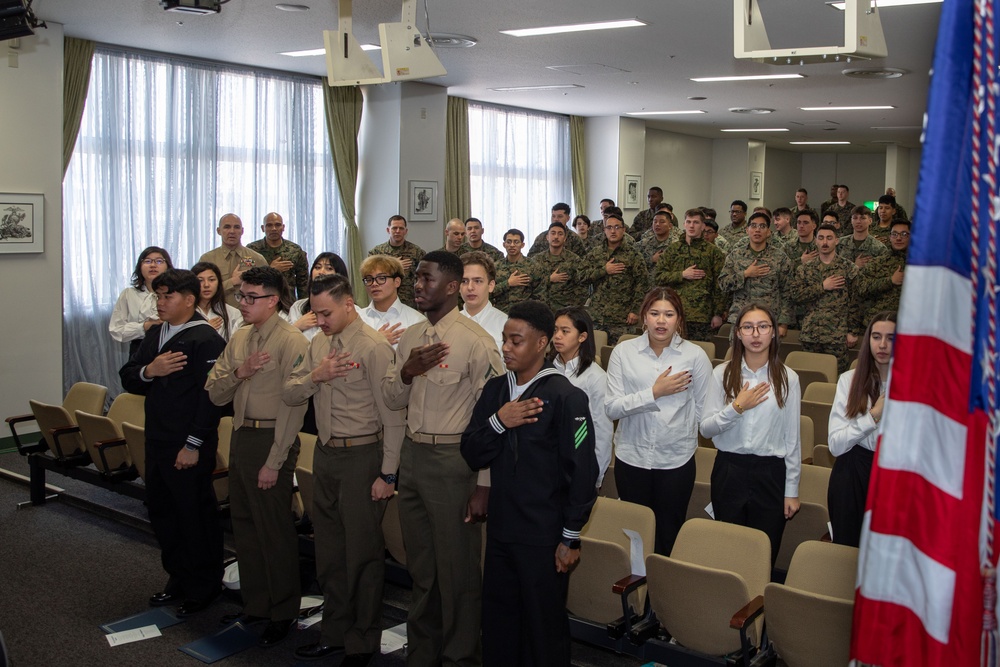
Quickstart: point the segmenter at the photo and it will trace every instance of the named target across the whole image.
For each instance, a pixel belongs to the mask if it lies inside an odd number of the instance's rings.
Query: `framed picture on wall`
[[[750,176],[750,181],[749,198],[753,200],[759,200],[762,198],[763,182],[763,176],[762,172],[756,171],[751,171]]]
[[[635,209],[640,207],[641,177],[637,175],[625,175],[624,202],[624,208],[629,209]]]
[[[409,181],[409,221],[437,221],[438,191],[438,181]]]
[[[44,249],[44,198],[42,194],[22,194],[0,193],[0,253],[41,253]]]

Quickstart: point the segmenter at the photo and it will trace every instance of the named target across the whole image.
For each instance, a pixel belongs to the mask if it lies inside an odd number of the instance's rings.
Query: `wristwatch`
[[[579,550],[581,547],[581,539],[571,539],[563,538],[561,541],[562,544],[573,550]]]
[[[397,483],[398,476],[395,474],[389,473],[391,474],[380,473],[379,477],[387,484],[394,485]]]

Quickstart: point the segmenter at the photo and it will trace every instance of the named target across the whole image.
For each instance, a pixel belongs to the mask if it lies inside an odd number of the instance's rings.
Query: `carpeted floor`
[[[0,632],[4,633],[14,667],[68,665],[123,666],[196,665],[201,663],[177,650],[180,646],[218,631],[220,616],[239,611],[239,600],[229,593],[204,612],[164,631],[162,637],[111,648],[98,625],[147,610],[146,599],[161,588],[165,578],[159,563],[159,550],[145,520],[145,510],[140,502],[50,472],[47,483],[66,489],[63,498],[42,506],[16,510],[16,504],[27,499],[27,486],[0,477]],[[284,642],[270,649],[252,648],[217,664],[226,665],[298,664],[292,652],[297,646],[319,640],[317,627],[295,632]],[[638,666],[642,662],[574,642],[573,664],[581,667]],[[387,583],[383,614],[385,628],[404,622],[410,591]],[[27,475],[25,461],[16,454],[0,454],[0,468]],[[394,667],[405,665],[401,652],[377,657],[375,665]],[[340,656],[310,664],[338,665]],[[100,508],[113,508],[113,517]]]

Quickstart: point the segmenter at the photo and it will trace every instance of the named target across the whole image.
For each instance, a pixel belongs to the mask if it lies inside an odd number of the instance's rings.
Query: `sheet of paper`
[[[318,623],[322,620],[322,613],[318,613],[311,616],[301,619],[297,620],[297,625],[298,629],[303,630],[313,626]]]
[[[112,647],[156,637],[163,636],[156,624],[109,634],[105,636]]]
[[[833,536],[833,532],[832,523],[828,521],[827,525],[829,534],[830,534],[832,540]]]
[[[402,649],[406,644],[407,637],[406,632],[406,624],[404,623],[382,631],[381,638],[381,654],[387,654]]]
[[[631,570],[633,575],[646,576],[645,566],[642,536],[636,532],[629,529],[622,529],[630,541],[630,552]]]
[[[183,622],[170,608],[161,607],[146,611],[100,626],[101,630],[107,633],[114,633],[154,625],[161,630]]]
[[[714,513],[714,509],[712,503],[709,503],[705,508],[705,512],[714,520],[715,518]]]

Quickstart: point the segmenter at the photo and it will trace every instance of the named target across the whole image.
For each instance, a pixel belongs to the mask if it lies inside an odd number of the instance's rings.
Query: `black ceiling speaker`
[[[45,27],[44,23],[37,20],[31,9],[31,0],[0,0],[0,41],[30,36],[34,34],[34,27]]]

